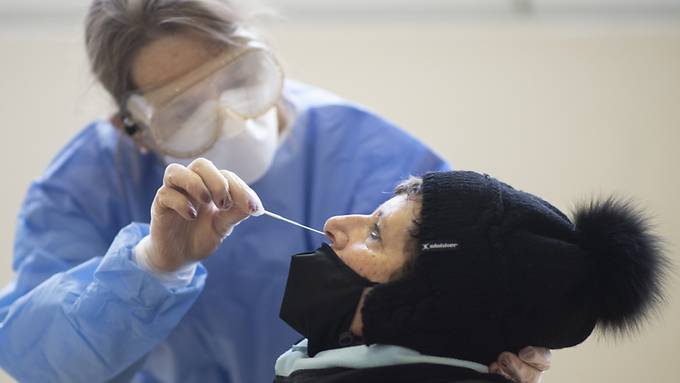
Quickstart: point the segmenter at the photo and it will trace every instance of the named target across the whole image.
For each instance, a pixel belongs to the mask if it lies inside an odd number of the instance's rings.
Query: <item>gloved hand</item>
[[[187,167],[177,164],[168,165],[164,174],[163,185],[158,190],[151,208],[150,234],[138,244],[147,256],[148,263],[155,269],[162,272],[173,272],[190,263],[199,261],[209,256],[238,223],[252,215],[260,215],[263,211],[262,203],[254,191],[234,173],[224,170],[219,170],[208,160],[201,158],[195,160]]]
[[[520,350],[519,356],[508,352],[501,353],[496,361],[489,366],[489,372],[499,374],[506,378],[518,383],[540,383],[542,378],[542,373],[550,368],[551,352],[549,349],[537,347],[526,347]]]

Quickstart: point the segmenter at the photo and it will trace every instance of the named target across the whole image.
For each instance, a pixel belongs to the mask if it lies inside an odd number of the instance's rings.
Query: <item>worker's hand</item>
[[[549,349],[537,347],[526,347],[520,350],[519,356],[508,352],[504,352],[500,354],[496,362],[492,363],[489,368],[489,371],[503,376],[508,379],[518,383],[539,383],[542,377],[542,373],[550,368],[551,353]]]
[[[201,158],[195,160],[187,167],[177,164],[168,165],[164,175],[163,184],[158,190],[151,208],[150,236],[139,245],[144,246],[150,264],[159,271],[168,272],[174,271],[189,263],[199,261],[209,256],[238,223],[252,215],[260,215],[263,211],[262,204],[258,196],[234,173],[224,170],[219,170],[208,160]]]

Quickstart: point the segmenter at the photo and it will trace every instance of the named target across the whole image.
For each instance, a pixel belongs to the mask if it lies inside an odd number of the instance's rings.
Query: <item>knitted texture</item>
[[[538,197],[518,190],[489,176],[473,172],[456,171],[426,174],[423,178],[419,241],[421,249],[411,271],[401,279],[376,286],[367,296],[363,309],[364,339],[367,344],[378,343],[402,345],[428,354],[454,357],[489,364],[503,351],[517,352],[526,345],[541,346],[555,349],[577,345],[588,337],[598,322],[623,329],[634,326],[661,297],[661,281],[666,263],[642,215],[633,211],[630,205],[613,204],[617,214],[604,216],[597,209],[583,210],[576,215],[589,224],[585,233],[577,227],[558,209]],[[622,288],[623,293],[615,296],[619,303],[613,308],[606,308],[607,297],[602,295]],[[613,233],[604,226],[612,224],[612,220],[621,224],[629,231]],[[608,268],[603,259],[615,265]],[[628,245],[623,252],[621,243]]]

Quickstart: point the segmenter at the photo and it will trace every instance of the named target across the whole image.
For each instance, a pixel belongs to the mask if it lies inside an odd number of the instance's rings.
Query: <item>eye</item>
[[[378,226],[376,222],[374,225],[373,223],[371,230],[369,234],[369,238],[373,240],[380,240],[380,231]]]

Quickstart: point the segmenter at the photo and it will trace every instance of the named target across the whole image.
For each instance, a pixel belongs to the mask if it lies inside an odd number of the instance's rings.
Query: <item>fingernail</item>
[[[522,359],[526,361],[527,360],[533,359],[535,353],[533,350],[529,349],[524,349],[520,351],[519,356]]]
[[[259,206],[256,202],[251,199],[250,201],[249,199],[248,205],[250,212],[251,215],[258,215],[259,207]]]
[[[246,190],[250,197],[249,199],[248,206],[250,210],[250,214],[256,216],[262,215],[264,213],[264,209],[260,200],[256,193],[252,190],[252,189],[248,188]]]

